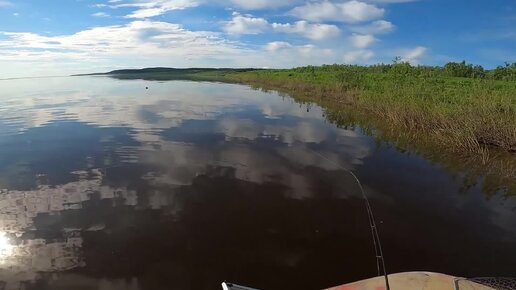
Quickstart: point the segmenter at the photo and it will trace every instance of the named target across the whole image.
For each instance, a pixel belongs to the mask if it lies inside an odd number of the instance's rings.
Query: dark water
[[[424,270],[464,276],[516,276],[516,200],[507,197],[483,195],[479,186],[465,191],[461,174],[445,172],[438,166],[410,153],[402,153],[384,144],[379,144],[356,129],[340,129],[325,121],[321,108],[296,104],[290,99],[236,85],[174,81],[168,82],[122,81],[101,77],[3,81],[0,96],[0,273],[0,289],[132,289],[219,289],[222,281],[226,280],[264,289],[319,289],[376,275],[376,264],[363,200],[350,175],[317,155],[314,150],[354,171],[363,182],[378,220],[389,272]]]

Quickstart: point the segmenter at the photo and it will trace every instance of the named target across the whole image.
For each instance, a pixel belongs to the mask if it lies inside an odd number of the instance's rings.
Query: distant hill
[[[232,68],[176,68],[154,67],[155,68],[131,69],[114,70],[109,72],[103,73],[77,74],[71,76],[107,76],[119,79],[133,79],[156,80],[200,80],[225,81],[224,75],[228,73],[238,73],[259,70],[261,69],[243,68],[236,69]]]
[[[171,74],[169,73],[178,74],[187,74],[207,72],[245,72],[249,71],[260,70],[261,69],[247,68],[237,68],[239,69],[231,68],[178,68],[156,67],[151,68],[135,69],[126,69],[114,70],[109,72],[99,73],[79,74],[71,75],[74,76],[103,75],[110,75],[133,74],[147,74],[164,73]]]

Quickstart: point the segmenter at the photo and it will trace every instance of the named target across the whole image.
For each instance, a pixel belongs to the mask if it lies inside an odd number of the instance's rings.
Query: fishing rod
[[[381,243],[381,241],[371,205],[363,187],[360,181],[354,172],[342,166],[338,163],[328,158],[322,154],[313,150],[313,149],[307,147],[305,148],[314,154],[319,156],[328,162],[345,171],[349,173],[354,179],[358,185],[366,205],[366,210],[368,217],[369,224],[371,231],[375,252],[378,276],[384,276],[385,282],[386,290],[390,290],[390,287],[387,269],[386,270],[385,260]]]

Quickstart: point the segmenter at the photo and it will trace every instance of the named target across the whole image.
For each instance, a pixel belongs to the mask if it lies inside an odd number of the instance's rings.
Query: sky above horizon
[[[72,0],[0,0],[0,78],[31,76],[64,75],[76,73],[100,72],[123,68],[163,67],[264,67],[277,68],[338,63],[359,64],[390,63],[396,55],[414,64],[441,65],[450,61],[465,61],[491,68],[506,62],[516,62],[516,0],[510,0],[337,0]]]

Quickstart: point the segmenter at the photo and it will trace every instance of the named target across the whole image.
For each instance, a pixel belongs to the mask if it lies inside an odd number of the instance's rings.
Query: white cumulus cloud
[[[353,34],[350,38],[350,40],[353,45],[354,46],[358,48],[365,48],[370,46],[376,42],[377,40],[373,35],[369,35]]]
[[[293,3],[297,2],[297,0],[230,0],[230,2],[240,8],[247,10],[255,10],[266,9],[277,8],[287,6],[292,4]]]
[[[427,48],[422,46],[419,46],[412,49],[404,50],[401,56],[403,61],[405,61],[413,63],[417,63],[419,62],[421,57],[423,57],[426,53],[428,49]]]
[[[96,12],[98,13],[94,13],[90,16],[101,18],[105,18],[110,17],[110,15],[104,12]]]
[[[298,21],[292,24],[290,23],[269,23],[266,19],[252,16],[253,15],[242,15],[234,11],[232,20],[226,22],[223,28],[227,33],[239,35],[244,34],[258,34],[266,32],[270,30],[276,32],[294,34],[298,34],[310,39],[316,40],[320,40],[332,37],[338,37],[341,31],[337,26],[328,24],[310,23],[306,21]]]
[[[264,47],[266,51],[270,52],[274,52],[276,57],[284,62],[299,63],[300,60],[305,62],[305,64],[316,64],[329,63],[331,59],[332,61],[335,54],[332,49],[322,48],[316,46],[312,44],[300,45],[293,45],[287,42],[279,41],[269,43]]]
[[[385,10],[383,8],[379,8],[374,5],[354,0],[340,3],[336,3],[325,0],[320,2],[308,2],[304,5],[295,8],[290,11],[291,15],[304,19],[312,21],[334,21],[350,23],[358,23],[372,20],[380,18],[384,15]]]
[[[293,24],[288,23],[284,24],[278,23],[273,23],[272,26],[275,31],[287,33],[294,33],[302,35],[310,39],[316,40],[327,39],[325,38],[335,37],[339,36],[340,30],[337,26],[333,25],[325,24],[311,24],[306,21],[298,21]]]
[[[288,49],[293,47],[290,43],[282,41],[273,41],[275,42],[271,42],[266,45],[266,50],[269,51],[273,52],[278,51],[284,49]]]
[[[353,51],[345,53],[343,59],[345,63],[355,63],[367,61],[371,59],[375,56],[374,52],[370,50],[356,50],[358,51]]]
[[[350,30],[360,33],[365,34],[383,34],[391,32],[395,29],[395,25],[388,21],[384,20],[378,20],[369,24],[350,27]]]
[[[224,29],[227,33],[234,34],[258,34],[263,32],[269,28],[269,22],[263,18],[259,18],[248,15],[241,15],[235,12],[232,19],[225,24]]]
[[[127,18],[149,18],[161,15],[167,12],[175,10],[182,10],[188,8],[195,7],[199,5],[201,0],[110,0],[107,6],[114,9],[119,8],[133,8],[134,10],[129,14],[124,17]]]

